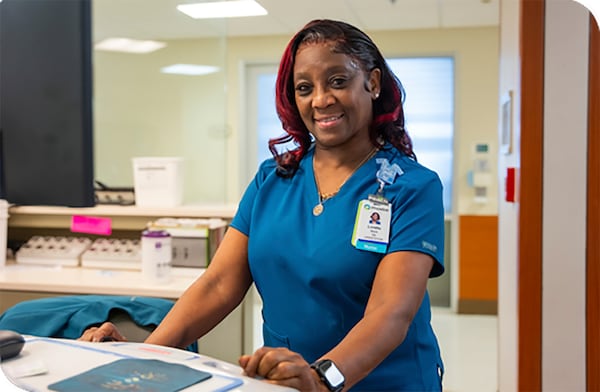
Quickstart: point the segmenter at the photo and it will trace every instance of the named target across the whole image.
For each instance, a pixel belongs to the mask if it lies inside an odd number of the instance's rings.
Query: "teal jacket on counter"
[[[46,337],[76,339],[80,337],[87,328],[108,321],[112,311],[117,310],[125,312],[138,326],[154,328],[158,325],[170,310],[174,302],[166,299],[130,296],[92,295],[76,295],[72,296],[60,296],[24,301],[13,306],[5,311],[0,317],[0,330],[11,330],[22,334]],[[187,348],[188,350],[198,352],[196,343]]]

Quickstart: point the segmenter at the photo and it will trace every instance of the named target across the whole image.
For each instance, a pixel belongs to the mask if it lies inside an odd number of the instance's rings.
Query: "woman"
[[[307,24],[289,43],[281,61],[277,81],[277,110],[287,135],[269,142],[274,159],[265,161],[244,194],[230,228],[206,272],[181,297],[164,320],[148,338],[147,343],[184,347],[209,331],[240,303],[253,281],[262,297],[264,346],[251,355],[243,355],[238,361],[248,375],[264,377],[265,381],[307,391],[373,391],[441,391],[442,364],[437,341],[430,325],[430,306],[426,288],[428,278],[443,273],[443,215],[441,182],[435,173],[418,164],[404,125],[401,85],[389,69],[381,53],[367,35],[347,23],[318,19]],[[111,324],[86,331],[82,339],[97,341],[106,336],[122,338]],[[299,146],[294,151],[278,152],[278,145],[293,140]],[[380,215],[380,225],[368,225],[373,211]]]

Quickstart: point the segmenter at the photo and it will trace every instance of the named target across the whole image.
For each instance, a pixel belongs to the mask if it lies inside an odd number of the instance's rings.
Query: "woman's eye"
[[[331,83],[332,87],[336,88],[340,88],[345,86],[347,79],[337,77],[339,78],[336,78],[332,79],[330,83]]]
[[[309,85],[303,84],[299,84],[301,85],[297,85],[295,89],[300,95],[304,95],[309,93],[311,89]]]

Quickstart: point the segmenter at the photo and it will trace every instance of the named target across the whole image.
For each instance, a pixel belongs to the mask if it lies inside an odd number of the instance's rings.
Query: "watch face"
[[[322,367],[323,375],[331,385],[331,386],[336,387],[339,385],[344,383],[344,376],[338,369],[333,362],[329,361],[325,363],[324,362]]]
[[[345,379],[343,375],[331,360],[324,360],[317,365],[322,376],[333,390],[337,390],[341,386],[343,386]]]

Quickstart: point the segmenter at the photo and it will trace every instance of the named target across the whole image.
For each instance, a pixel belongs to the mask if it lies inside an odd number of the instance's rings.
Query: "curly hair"
[[[306,154],[312,143],[312,138],[300,115],[295,99],[295,90],[293,80],[293,71],[297,50],[303,43],[317,43],[328,42],[332,43],[334,52],[347,55],[358,62],[364,71],[369,72],[378,68],[381,72],[381,89],[379,97],[373,101],[373,119],[369,129],[369,138],[375,146],[381,144],[381,140],[388,142],[401,152],[416,160],[416,156],[413,151],[412,142],[404,127],[404,119],[403,102],[405,93],[401,83],[390,69],[382,54],[369,36],[357,28],[345,22],[325,19],[312,20],[292,37],[283,54],[279,67],[276,83],[276,109],[285,132],[283,136],[269,140],[269,148],[277,163],[277,174],[283,177],[292,177],[298,168],[299,162]],[[275,146],[293,141],[297,148],[280,153]]]

